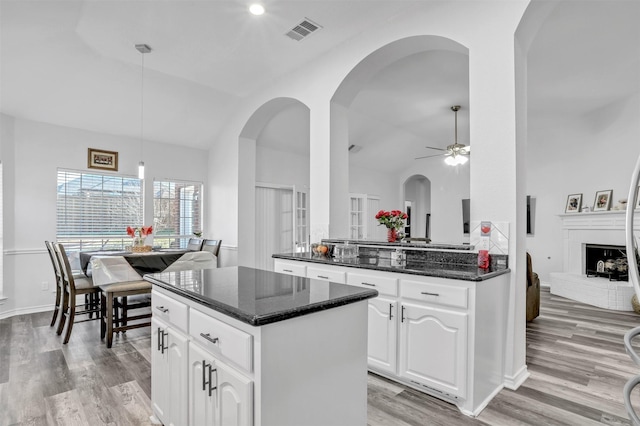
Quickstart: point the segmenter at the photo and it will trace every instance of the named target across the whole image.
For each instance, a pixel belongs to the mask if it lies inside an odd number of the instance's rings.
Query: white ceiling
[[[207,148],[243,97],[355,36],[396,15],[431,6],[431,1],[365,1],[343,0],[274,0],[267,2],[267,13],[259,18],[248,14],[245,0],[95,1],[46,1],[0,0],[0,111],[5,114],[55,124],[136,138],[140,137],[141,55],[133,46],[138,43],[150,44],[154,52],[145,55],[144,92],[144,139]],[[567,1],[558,3],[533,42],[528,59],[529,109],[532,114],[584,114],[639,90],[640,77],[640,1]],[[453,116],[450,105],[461,104],[459,141],[468,140],[468,59],[452,53],[434,51],[403,59],[382,70],[356,98],[350,111],[351,138],[359,144],[373,144],[369,149],[372,154],[382,149],[374,144],[390,143],[389,129],[401,129],[396,136],[409,158],[430,153],[423,146],[445,146],[453,140]],[[324,27],[300,43],[287,38],[284,34],[306,16]],[[274,124],[262,134],[267,141],[278,126]],[[366,148],[358,154],[365,158]]]

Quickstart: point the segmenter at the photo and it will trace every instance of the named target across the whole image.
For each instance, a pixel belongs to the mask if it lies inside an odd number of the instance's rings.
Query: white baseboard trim
[[[29,314],[49,311],[53,311],[55,305],[51,304],[52,305],[46,305],[33,307],[21,308],[16,309],[0,313],[0,320],[12,317],[18,315],[24,315]]]
[[[512,390],[517,390],[524,382],[530,375],[525,364],[514,376],[509,376],[505,375],[504,379],[504,384],[505,388]]]

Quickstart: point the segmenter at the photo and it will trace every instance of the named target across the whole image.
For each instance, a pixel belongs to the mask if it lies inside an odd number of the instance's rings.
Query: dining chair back
[[[54,243],[53,248],[60,267],[62,280],[62,295],[61,318],[57,330],[58,335],[62,334],[66,322],[68,322],[63,344],[67,344],[69,340],[75,322],[81,322],[99,319],[100,315],[99,302],[100,287],[94,287],[91,279],[87,277],[74,276],[67,254],[63,245],[59,243]],[[84,309],[78,310],[77,299],[78,295],[89,295],[88,303],[83,304]],[[95,318],[91,317],[84,320],[76,321],[76,315],[92,314],[96,313]]]
[[[62,297],[63,290],[62,285],[62,277],[60,267],[57,260],[57,257],[54,250],[53,243],[45,240],[45,245],[47,249],[54,272],[56,289],[55,304],[52,318],[50,326],[54,326],[60,309],[60,304]]]
[[[188,240],[187,249],[189,251],[200,251],[202,248],[203,243],[203,239],[199,238],[191,238]]]
[[[208,251],[212,253],[217,257],[221,246],[221,240],[219,240],[205,239],[202,246],[202,250],[204,251]]]

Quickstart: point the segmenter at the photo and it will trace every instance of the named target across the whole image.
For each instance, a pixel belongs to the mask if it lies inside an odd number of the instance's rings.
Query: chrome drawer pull
[[[283,272],[286,272],[293,273],[293,271],[288,269],[283,269]]]
[[[216,337],[214,338],[211,337],[210,333],[204,334],[205,333],[200,333],[200,336],[214,344],[216,344],[219,340],[220,339]]]
[[[371,286],[375,287],[376,285],[371,283],[363,282],[361,283],[364,285]]]
[[[325,279],[329,279],[329,277],[327,276],[317,275],[317,278]]]
[[[421,293],[421,294],[426,295],[434,296],[438,297],[439,295],[438,293],[422,292]]]
[[[169,309],[164,307],[165,306],[156,306],[156,309],[162,312],[162,313],[166,313],[170,310]]]

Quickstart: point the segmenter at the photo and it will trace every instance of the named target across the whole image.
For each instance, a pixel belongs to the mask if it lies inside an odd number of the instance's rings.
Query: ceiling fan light
[[[456,157],[452,156],[447,156],[445,159],[445,163],[448,165],[453,166],[457,165],[457,162]]]
[[[458,155],[457,158],[458,164],[462,164],[460,165],[467,163],[468,159],[468,157],[464,155]]]

